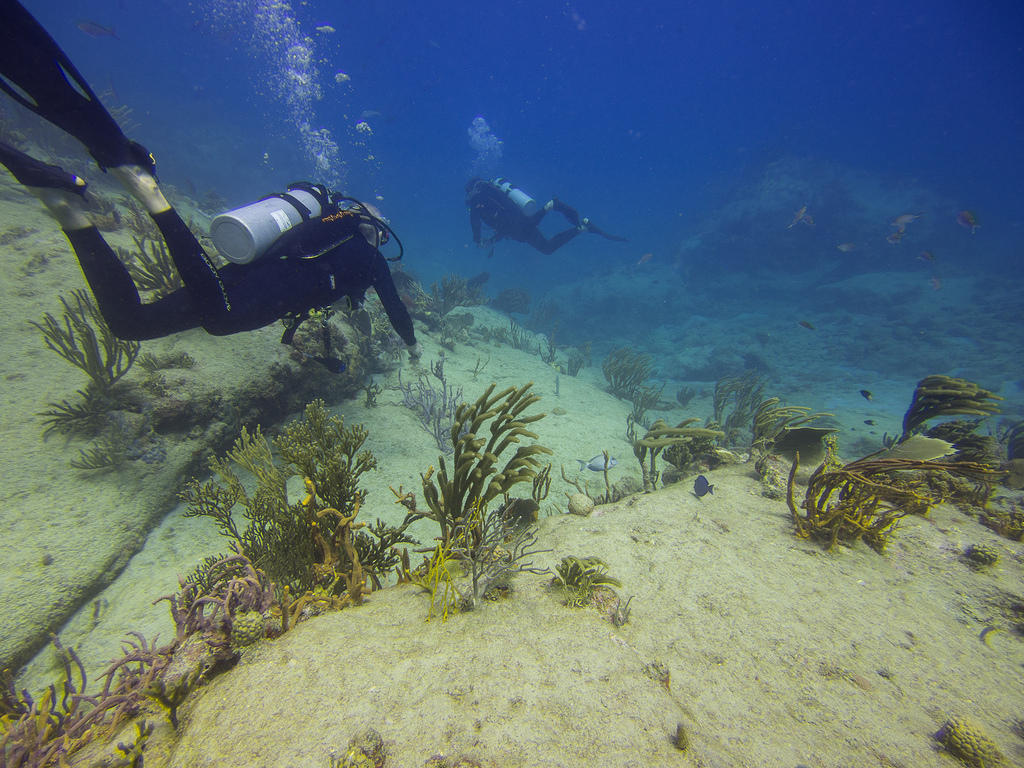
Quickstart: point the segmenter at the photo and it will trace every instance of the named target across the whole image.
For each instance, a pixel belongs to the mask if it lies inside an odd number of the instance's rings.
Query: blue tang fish
[[[713,494],[713,486],[704,475],[699,475],[694,482],[694,494],[699,498],[704,496],[707,494]]]
[[[618,463],[614,457],[609,457],[607,467],[605,467],[605,456],[602,454],[594,457],[588,461],[580,460],[576,460],[579,464],[579,470],[581,471],[586,468],[596,472],[600,472],[615,467]]]

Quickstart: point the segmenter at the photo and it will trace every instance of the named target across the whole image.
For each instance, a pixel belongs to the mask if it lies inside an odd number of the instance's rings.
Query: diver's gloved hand
[[[408,347],[408,351],[410,359],[414,364],[418,363],[421,358],[422,354],[422,349],[418,342]]]

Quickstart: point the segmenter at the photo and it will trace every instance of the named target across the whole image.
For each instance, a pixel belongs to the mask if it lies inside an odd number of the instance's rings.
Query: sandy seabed
[[[1024,764],[1024,743],[1014,730],[1024,713],[1024,642],[1005,617],[1024,602],[1024,550],[949,505],[936,506],[929,517],[904,519],[884,556],[861,545],[825,552],[818,544],[796,539],[786,504],[766,498],[749,462],[713,471],[714,494],[698,500],[687,482],[598,507],[587,519],[564,514],[566,491],[558,467],[577,477],[576,461],[609,449],[621,462],[612,479],[640,475],[623,432],[629,406],[606,393],[598,369],[559,379],[538,357],[510,349],[460,346],[446,357],[446,371],[471,400],[493,379],[503,386],[533,381],[547,417],[536,425],[541,442],[554,450],[555,481],[539,522],[537,565],[553,567],[565,555],[602,557],[631,610],[629,623],[617,628],[593,608],[567,608],[547,576],[519,574],[509,597],[467,613],[427,622],[428,596],[408,584],[371,593],[365,605],[305,621],[283,636],[248,649],[234,668],[202,685],[181,709],[177,734],[157,711],[145,766],[327,766],[357,732],[371,726],[385,739],[389,767],[421,767],[432,755],[467,756],[486,766],[773,766],[913,768],[960,765],[933,738],[948,716],[966,716],[979,723],[1013,764]],[[60,630],[65,643],[76,647],[93,675],[115,656],[127,631],[172,636],[166,604],[152,605],[203,557],[226,549],[210,522],[162,512],[184,479],[142,466],[100,477],[83,476],[67,467],[81,445],[41,439],[37,413],[45,402],[69,396],[80,383],[26,322],[54,309],[57,295],[82,284],[77,268],[51,223],[21,199],[8,194],[3,217],[39,228],[29,241],[6,249],[3,305],[20,309],[3,314],[5,405],[2,445],[5,574],[0,599],[11,645],[45,624],[46,611],[79,609]],[[436,461],[437,447],[387,388],[375,409],[353,400],[336,407],[348,424],[363,423],[381,467],[364,479],[370,497],[362,515],[399,519],[389,486],[419,490],[419,474]],[[274,329],[224,341],[196,333],[154,344],[156,350],[184,348],[198,360],[196,376],[227,383],[258,375],[283,355]],[[961,558],[964,545],[983,543],[998,548],[1001,561],[989,570],[971,570]],[[18,681],[34,690],[55,676],[53,652],[44,649]],[[711,410],[706,391],[684,413],[664,414],[668,422]],[[685,753],[671,744],[680,723],[690,737]],[[477,323],[506,324],[496,313],[476,308]],[[424,336],[425,361],[438,358],[441,348]],[[39,252],[50,254],[35,272],[26,267]],[[427,542],[436,533],[423,525],[415,535]],[[172,444],[168,461],[191,448]],[[380,382],[395,385],[395,371]]]

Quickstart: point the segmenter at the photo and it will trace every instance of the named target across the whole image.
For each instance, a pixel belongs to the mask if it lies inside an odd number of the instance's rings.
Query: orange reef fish
[[[921,252],[918,256],[918,260],[930,262],[934,260],[934,255],[929,251],[926,250]]]
[[[905,234],[905,227],[900,227],[886,237],[887,243],[895,244],[901,241]]]
[[[636,263],[636,266],[638,266],[648,262],[653,258],[653,254],[649,252],[643,254]]]
[[[890,222],[891,226],[901,229],[905,228],[906,225],[915,221],[924,215],[923,211],[922,213],[912,214],[903,214],[895,218]]]
[[[929,282],[933,290],[936,291],[940,290],[942,286],[941,280],[937,277],[933,276]]]
[[[844,253],[848,253],[854,251],[856,248],[856,244],[851,242],[844,242],[835,246],[840,251]]]
[[[971,234],[974,234],[975,230],[980,226],[977,222],[975,215],[970,210],[961,210],[956,215],[956,220],[958,224],[970,230]]]
[[[792,229],[797,223],[802,223],[808,226],[814,226],[814,220],[812,216],[807,213],[807,206],[804,205],[795,213],[793,219],[787,227],[787,229]]]

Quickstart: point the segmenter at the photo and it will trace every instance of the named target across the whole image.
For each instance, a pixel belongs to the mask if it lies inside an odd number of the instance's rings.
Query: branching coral
[[[87,374],[90,380],[86,387],[77,391],[78,400],[48,403],[48,409],[38,414],[44,417],[44,437],[54,430],[65,434],[73,432],[96,432],[106,413],[114,407],[112,395],[116,383],[130,370],[140,350],[139,342],[121,340],[113,334],[91,297],[84,290],[74,290],[70,298],[60,297],[64,310],[60,320],[47,312],[41,322],[31,323],[41,331],[47,347]]]
[[[458,406],[462,403],[463,389],[450,384],[444,372],[444,357],[430,364],[430,376],[421,373],[416,383],[404,384],[399,370],[397,389],[402,393],[403,405],[415,413],[421,425],[434,439],[439,449],[448,454],[452,453],[451,429]]]
[[[641,466],[644,489],[648,491],[656,488],[660,473],[657,469],[656,462],[657,457],[665,448],[690,446],[701,441],[709,441],[723,436],[722,431],[705,428],[690,426],[699,419],[692,417],[679,422],[675,427],[669,427],[667,423],[660,419],[653,424],[643,437],[632,441],[634,453]]]
[[[635,391],[645,383],[652,373],[653,365],[652,359],[649,355],[637,352],[625,347],[620,347],[611,351],[602,364],[602,369],[609,386],[609,391],[614,395],[626,400],[632,400]]]
[[[861,539],[878,552],[883,551],[888,538],[903,516],[910,514],[926,514],[930,508],[941,500],[926,492],[928,473],[944,472],[965,477],[979,484],[988,484],[1001,476],[985,466],[968,462],[945,463],[911,459],[866,457],[829,471],[825,463],[813,473],[809,481],[804,501],[798,510],[794,497],[794,483],[799,461],[798,454],[794,460],[788,483],[787,499],[794,521],[797,536],[803,538],[812,537],[827,541],[830,549],[838,542],[851,543]]]
[[[921,380],[916,387],[911,405],[905,415],[901,440],[905,440],[924,422],[936,417],[952,415],[972,415],[985,416],[999,411],[994,401],[1004,399],[968,380],[940,375],[932,375]]]
[[[152,238],[145,236],[133,236],[137,249],[135,253],[122,249],[116,249],[119,256],[126,266],[139,291],[152,291],[156,297],[162,297],[184,286],[183,282],[163,240],[158,238]]]
[[[511,386],[495,394],[493,382],[473,404],[462,403],[458,408],[451,432],[454,449],[450,473],[444,456],[439,456],[440,467],[435,476],[432,468],[422,476],[424,496],[430,511],[426,514],[441,527],[442,543],[448,544],[457,526],[467,520],[474,505],[487,506],[495,497],[505,494],[517,483],[532,481],[540,466],[537,455],[552,452],[539,444],[518,447],[514,455],[499,468],[500,456],[511,446],[520,442],[521,438],[537,439],[537,435],[528,429],[529,425],[544,417],[543,413],[526,416],[522,413],[540,397],[529,393],[532,383],[516,388]],[[489,435],[480,435],[486,429]]]
[[[98,307],[84,290],[76,290],[71,292],[71,298],[59,297],[64,309],[61,320],[57,320],[52,314],[46,312],[42,321],[31,323],[42,332],[46,346],[87,374],[95,387],[102,392],[106,392],[128,372],[139,352],[140,346],[138,342],[121,340],[114,335],[104,320]]]
[[[513,574],[524,572],[539,574],[548,573],[548,569],[536,567],[527,558],[550,550],[537,549],[537,531],[531,526],[517,526],[510,522],[506,504],[489,512],[479,501],[473,505],[468,518],[457,528],[450,551],[465,565],[469,578],[469,584],[459,592],[458,609],[464,611],[472,610],[494,587],[507,586]]]
[[[124,641],[123,656],[111,664],[101,677],[101,688],[94,694],[88,694],[84,667],[73,649],[64,647],[55,636],[52,641],[63,666],[63,680],[50,686],[36,699],[26,691],[16,692],[9,674],[0,693],[0,765],[11,768],[34,768],[53,765],[67,765],[70,757],[92,742],[111,737],[124,722],[138,714],[147,689],[167,665],[173,645],[158,649],[137,632]]]
[[[727,440],[731,443],[735,440],[740,429],[750,422],[762,398],[764,383],[753,371],[747,371],[743,375],[734,377],[724,377],[716,382],[713,397],[713,422],[722,425]],[[726,417],[724,410],[731,400],[734,406]]]
[[[287,425],[274,443],[283,464],[275,463],[271,445],[258,428],[252,433],[245,430],[225,457],[210,462],[217,479],[203,483],[193,480],[181,495],[187,506],[186,514],[213,517],[222,534],[233,540],[242,554],[280,586],[300,595],[317,587],[336,595],[348,587],[348,599],[357,603],[362,597],[366,577],[379,585],[379,575],[391,568],[397,558],[391,551],[395,545],[412,541],[404,533],[408,526],[423,515],[411,511],[397,528],[378,525],[358,530],[362,524],[352,524],[366,493],[358,488],[360,476],[377,465],[372,452],[361,450],[368,433],[360,426],[346,428],[342,419],[330,415],[321,400],[308,404],[303,418]],[[304,479],[306,498],[290,504],[286,484],[293,477]],[[234,467],[246,469],[256,480],[256,490],[248,492]],[[240,503],[246,524],[241,527],[232,515],[234,506]]]
[[[788,432],[823,417],[833,415],[826,413],[811,413],[811,408],[799,406],[781,406],[779,397],[773,397],[760,402],[753,416],[751,450],[759,454],[771,452],[776,442]]]

